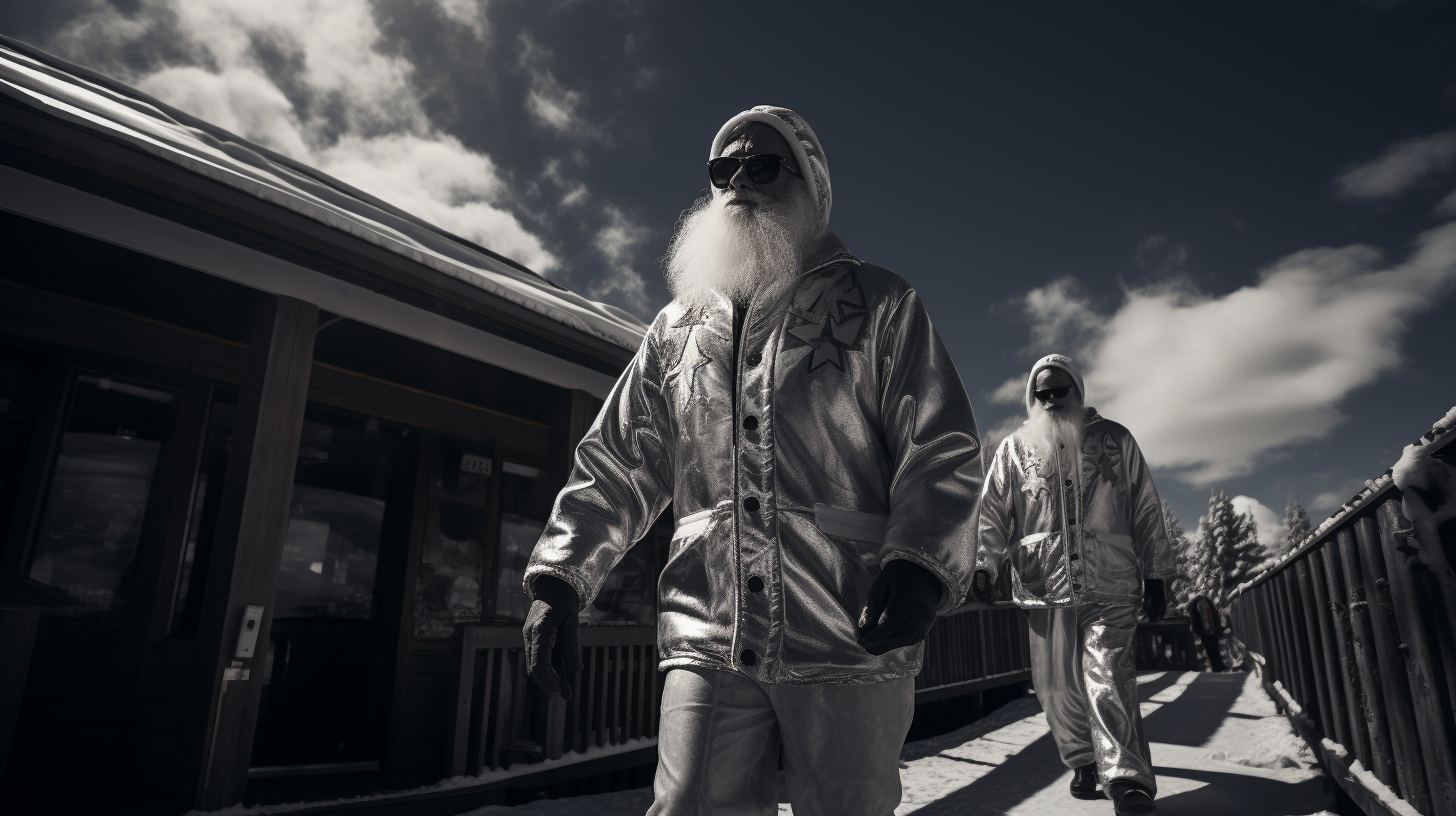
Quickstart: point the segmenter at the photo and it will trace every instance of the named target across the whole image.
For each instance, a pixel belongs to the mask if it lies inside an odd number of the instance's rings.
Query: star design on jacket
[[[788,330],[788,334],[814,351],[810,354],[809,374],[826,365],[832,365],[841,372],[845,370],[843,352],[858,349],[866,315],[864,296],[851,269],[821,295],[819,302],[823,311],[811,316],[808,322]]]
[[[839,324],[827,313],[819,323],[807,323],[789,330],[789,334],[812,348],[813,352],[809,368],[810,373],[827,364],[832,365],[840,371],[844,371],[843,351],[854,349],[865,315],[861,314]]]
[[[1038,473],[1042,460],[1034,456],[1028,458],[1027,462],[1023,469],[1024,473],[1023,483],[1020,489],[1032,499],[1036,499],[1043,490],[1050,495],[1049,481]]]

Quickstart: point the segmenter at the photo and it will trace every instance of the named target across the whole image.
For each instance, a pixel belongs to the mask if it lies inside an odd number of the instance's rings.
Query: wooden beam
[[[246,374],[241,389],[211,564],[202,631],[201,668],[211,676],[201,748],[194,805],[203,810],[214,810],[241,802],[244,792],[262,689],[263,670],[271,625],[275,588],[287,530],[294,475],[308,389],[318,307],[293,298],[269,296],[260,307],[249,352]],[[253,657],[241,659],[234,656],[245,610],[250,604],[264,607]]]

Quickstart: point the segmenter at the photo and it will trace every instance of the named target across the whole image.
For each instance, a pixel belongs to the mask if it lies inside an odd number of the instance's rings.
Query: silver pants
[[[1142,730],[1134,659],[1135,605],[1086,602],[1077,607],[1028,610],[1033,684],[1064,763],[1072,769],[1095,762],[1104,785],[1118,779],[1136,782],[1156,792],[1148,745]]]
[[[733,672],[696,668],[670,669],[663,690],[653,803],[647,816],[760,815],[777,813],[779,756],[782,751],[790,801],[796,816],[890,816],[901,799],[899,755],[914,714],[914,679],[907,678],[865,685],[779,685],[762,683]]]

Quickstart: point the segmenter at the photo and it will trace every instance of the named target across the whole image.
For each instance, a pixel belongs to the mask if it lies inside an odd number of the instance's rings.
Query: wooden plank
[[[1384,557],[1397,626],[1404,646],[1405,662],[1416,719],[1415,723],[1430,796],[1432,816],[1456,816],[1456,769],[1449,720],[1442,709],[1437,657],[1433,653],[1414,572],[1424,568],[1416,557],[1414,548],[1407,547],[1400,539],[1401,532],[1411,527],[1401,515],[1398,498],[1380,503],[1377,515],[1381,547]]]
[[[1357,520],[1355,530],[1362,573],[1366,588],[1378,671],[1386,713],[1390,721],[1392,753],[1402,796],[1422,813],[1430,813],[1429,791],[1416,733],[1414,708],[1398,632],[1377,525],[1372,517],[1365,515]]]
[[[1364,712],[1363,690],[1359,677],[1348,606],[1344,602],[1342,577],[1338,551],[1339,541],[1337,537],[1313,553],[1323,568],[1326,591],[1326,603],[1330,613],[1338,656],[1336,671],[1343,695],[1353,744],[1345,743],[1354,750],[1362,766],[1368,768],[1372,767],[1369,727]],[[1315,580],[1318,587],[1320,577],[1317,573]]]
[[[1353,743],[1343,689],[1340,684],[1341,669],[1332,629],[1328,599],[1317,559],[1320,551],[1314,549],[1296,565],[1301,583],[1306,591],[1304,602],[1306,614],[1311,622],[1320,656],[1315,665],[1322,666],[1320,689],[1326,702],[1322,708],[1329,715],[1325,722],[1326,734],[1336,742],[1349,748]]]
[[[447,733],[450,737],[449,764],[445,771],[447,778],[465,774],[471,707],[474,691],[474,676],[477,650],[481,648],[476,637],[480,627],[462,627],[458,666],[454,694],[454,709]]]
[[[318,307],[295,299],[270,296],[263,300],[249,350],[246,378],[240,390],[233,441],[226,474],[201,629],[206,674],[212,678],[206,695],[200,771],[197,775],[196,807],[208,811],[239,803],[243,797],[262,691],[263,661],[269,639],[275,589],[286,532],[309,377]],[[224,681],[224,672],[232,662],[244,612],[247,605],[262,605],[265,610],[258,628],[256,657],[239,661],[248,678]]]
[[[1336,540],[1349,607],[1354,661],[1361,686],[1372,758],[1371,769],[1375,776],[1399,795],[1404,795],[1395,767],[1387,703],[1377,665],[1377,654],[1366,587],[1360,568],[1354,528],[1340,530]]]

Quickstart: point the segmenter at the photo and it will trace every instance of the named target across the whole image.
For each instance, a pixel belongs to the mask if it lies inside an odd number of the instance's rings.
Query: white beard
[[[716,295],[744,304],[753,298],[776,296],[800,272],[806,231],[795,224],[797,214],[763,204],[751,207],[726,205],[726,200],[710,195],[697,202],[683,214],[664,258],[665,273],[670,290],[677,300],[688,306],[707,305]]]
[[[1028,421],[1025,427],[1025,438],[1042,458],[1049,461],[1054,460],[1060,451],[1069,451],[1073,457],[1070,461],[1075,462],[1082,445],[1086,413],[1081,399],[1074,388],[1066,406],[1059,412],[1049,412],[1037,401],[1028,410]]]

